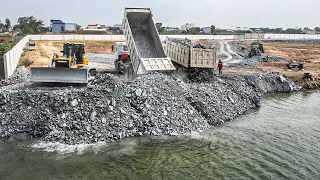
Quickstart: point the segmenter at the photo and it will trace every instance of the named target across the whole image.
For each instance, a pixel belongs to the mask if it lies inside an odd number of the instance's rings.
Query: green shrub
[[[26,66],[25,67],[29,66],[34,62],[28,59],[25,60],[21,59],[20,58],[18,65],[18,67],[22,66]]]
[[[16,42],[9,41],[11,42],[6,42],[0,43],[0,51],[8,52],[9,51],[16,45]]]

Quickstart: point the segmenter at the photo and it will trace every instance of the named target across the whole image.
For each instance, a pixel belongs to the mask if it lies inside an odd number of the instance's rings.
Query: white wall
[[[264,37],[264,39],[290,39],[288,40],[293,39],[294,41],[294,39],[298,40],[299,39],[320,39],[320,34],[311,35],[309,34],[265,34]]]
[[[28,35],[21,40],[9,51],[3,56],[4,58],[4,67],[5,79],[9,78],[13,73],[16,68],[17,65],[19,61],[21,55],[26,44],[29,40]]]
[[[123,35],[28,35],[18,42],[16,46],[11,50],[4,55],[4,63],[5,77],[6,79],[11,76],[15,69],[17,65],[24,48],[29,39],[34,40],[62,40],[66,41],[73,40],[113,40],[117,41],[120,40],[124,41],[125,39]],[[254,34],[247,34],[246,36],[242,35],[160,35],[161,40],[163,40],[167,37],[176,38],[187,38],[192,40],[209,39],[223,40],[246,39],[253,39],[257,38],[266,39],[320,39],[320,34],[313,35],[303,34],[265,34],[259,37]]]
[[[303,34],[246,34],[246,36],[242,35],[160,35],[161,40],[163,40],[167,37],[176,38],[187,38],[192,40],[209,39],[221,40],[250,39],[320,39],[320,34],[313,35]],[[125,40],[123,35],[29,35],[28,37],[33,40],[120,40],[124,41]]]

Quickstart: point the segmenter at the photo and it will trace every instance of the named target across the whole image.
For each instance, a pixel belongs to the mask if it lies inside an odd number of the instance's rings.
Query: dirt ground
[[[309,73],[313,74],[316,80],[315,83],[320,84],[320,80],[316,78],[320,77],[320,45],[318,44],[314,45],[310,44],[306,44],[284,43],[279,43],[273,42],[271,43],[263,43],[264,48],[265,52],[264,55],[273,56],[277,56],[285,58],[290,61],[302,63],[305,65],[303,71],[297,71],[297,72],[287,69],[286,66],[289,63],[281,63],[277,62],[269,63],[264,63],[257,67],[252,68],[252,72],[258,71],[263,72],[268,72],[277,71],[282,73],[289,77],[292,80],[298,84],[303,86],[307,86],[303,80],[304,73]],[[246,42],[244,45],[250,48],[250,43]]]
[[[23,61],[28,60],[34,62],[29,66],[32,67],[47,67],[51,62],[53,54],[56,53],[61,54],[60,50],[61,52],[64,43],[71,42],[69,41],[35,41],[37,50],[35,51],[26,51],[23,57],[21,58]],[[113,54],[111,47],[116,41],[71,41],[74,43],[85,43],[85,49],[86,53],[107,54]]]

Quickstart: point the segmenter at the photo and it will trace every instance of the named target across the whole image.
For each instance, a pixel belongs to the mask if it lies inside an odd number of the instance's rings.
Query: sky
[[[195,26],[204,27],[214,25],[220,28],[229,28],[234,29],[237,27],[268,27],[272,28],[279,27],[286,28],[307,27],[312,28],[320,26],[320,0],[111,0],[16,0],[0,0],[0,19],[3,23],[5,18],[9,18],[14,25],[18,18],[32,15],[41,20],[48,26],[51,19],[59,19],[65,22],[74,22],[85,27],[89,24],[104,24],[108,25],[121,24],[125,7],[144,7],[151,8],[155,22],[162,22],[164,26],[179,27],[186,23],[194,23]]]

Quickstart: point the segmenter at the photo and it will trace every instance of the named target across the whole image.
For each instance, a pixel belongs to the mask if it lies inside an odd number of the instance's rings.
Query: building
[[[259,28],[257,28],[253,30],[255,33],[265,33]]]
[[[58,33],[62,32],[63,30],[64,32],[64,22],[63,22],[60,20],[51,20],[50,22],[51,32]]]
[[[65,27],[64,30],[67,31],[73,31],[77,30],[77,24],[75,23],[65,23]]]
[[[50,22],[51,32],[55,33],[59,33],[63,31],[75,31],[77,28],[77,24],[75,23],[66,23],[60,20],[50,20]]]
[[[167,32],[179,32],[179,28],[175,27],[164,27],[164,31]]]
[[[115,24],[114,27],[119,30],[122,30],[122,24]]]
[[[202,29],[203,33],[207,34],[211,34],[211,27],[203,27]]]
[[[10,35],[6,36],[0,36],[0,43],[3,42],[7,42],[12,41],[12,36],[8,36]]]
[[[106,25],[96,24],[92,24],[88,25],[87,29],[109,29]]]
[[[241,31],[250,32],[248,31],[253,32],[249,27],[236,27],[236,31]]]
[[[316,31],[312,30],[304,29],[302,33],[303,34],[316,34]]]

